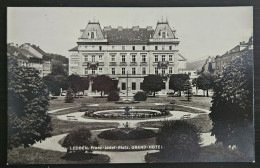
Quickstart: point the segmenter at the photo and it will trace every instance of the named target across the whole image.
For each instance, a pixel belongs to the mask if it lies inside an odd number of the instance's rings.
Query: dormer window
[[[91,39],[94,39],[94,32],[91,32]]]

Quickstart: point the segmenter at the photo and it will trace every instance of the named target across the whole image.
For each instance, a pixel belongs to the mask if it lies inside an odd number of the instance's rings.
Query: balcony
[[[140,66],[147,66],[148,65],[147,62],[142,62],[141,61]]]
[[[120,66],[127,66],[127,63],[125,62],[120,62]]]
[[[137,62],[132,62],[131,61],[130,66],[137,66]]]
[[[157,65],[157,66],[159,69],[164,68],[166,68],[167,69],[169,65],[169,62],[167,61],[159,61]]]
[[[92,69],[94,68],[95,69],[99,66],[99,62],[83,62],[82,66],[87,66],[87,68]]]
[[[117,66],[117,63],[115,62],[110,62],[109,66]]]

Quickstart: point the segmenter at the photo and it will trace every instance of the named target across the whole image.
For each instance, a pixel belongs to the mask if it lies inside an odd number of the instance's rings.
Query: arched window
[[[94,39],[94,32],[91,32],[91,39]]]
[[[162,32],[162,38],[166,38],[166,32]]]

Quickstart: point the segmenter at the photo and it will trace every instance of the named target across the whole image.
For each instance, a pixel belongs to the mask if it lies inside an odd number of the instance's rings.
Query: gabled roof
[[[40,47],[35,45],[31,45],[32,49],[33,48],[41,54],[43,55],[47,55],[46,54]]]
[[[7,49],[7,53],[9,53],[10,54],[18,57],[18,59],[21,59],[28,60],[28,57],[27,57],[22,53],[18,50],[19,49],[13,46],[9,46],[8,44]]]
[[[75,47],[69,50],[70,51],[78,51],[78,46]]]
[[[160,35],[161,31],[166,31],[167,33],[167,38],[176,38],[173,32],[168,23],[169,22],[158,22],[155,30],[153,36],[153,38],[160,38]]]
[[[97,39],[104,39],[104,36],[103,36],[101,28],[99,23],[97,22],[89,22],[87,26],[83,32],[82,36],[80,37],[84,39],[84,38],[88,38],[89,37],[89,33],[92,31],[95,31],[96,33]]]
[[[103,30],[104,33],[107,38],[108,42],[111,44],[133,44],[140,43],[140,44],[149,42],[150,35],[151,37],[154,31],[155,30],[148,30],[145,28],[138,28],[138,30],[135,30],[131,28],[121,29],[120,30],[114,28],[110,30]]]

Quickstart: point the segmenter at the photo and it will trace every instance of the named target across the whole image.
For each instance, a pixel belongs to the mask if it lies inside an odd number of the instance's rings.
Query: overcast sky
[[[123,26],[124,27],[130,27],[138,25],[141,27],[151,26],[155,28],[157,21],[163,19],[168,18],[169,25],[175,29],[180,42],[179,52],[190,61],[195,60],[209,56],[221,55],[235,46],[241,41],[247,41],[251,35],[253,30],[253,7],[212,7],[196,8],[192,7],[180,8],[82,8],[59,8],[55,7],[49,8],[20,8],[8,8],[7,19],[7,43],[13,42],[20,45],[23,43],[32,43],[40,46],[46,52],[60,54],[65,56],[69,55],[68,50],[76,46],[77,39],[80,33],[80,29],[84,29],[87,25],[88,21],[98,20],[102,27],[111,25],[113,27]]]

